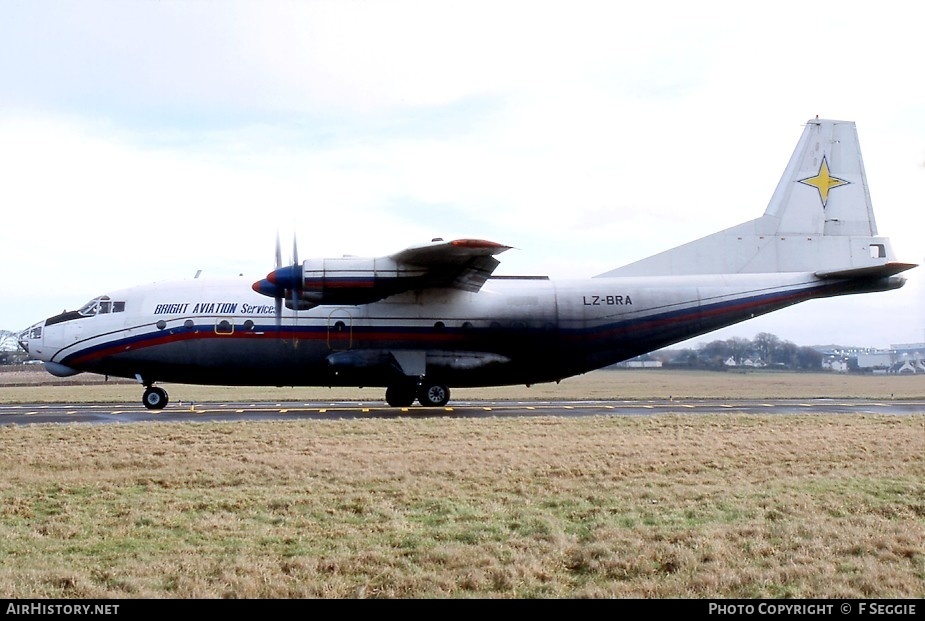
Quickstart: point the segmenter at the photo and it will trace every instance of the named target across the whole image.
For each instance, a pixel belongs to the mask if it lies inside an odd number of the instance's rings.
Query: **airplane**
[[[809,119],[763,216],[587,279],[552,280],[543,276],[499,276],[493,274],[507,245],[480,239],[433,240],[386,256],[323,258],[300,261],[294,244],[292,265],[282,265],[278,238],[275,269],[261,279],[199,279],[151,284],[98,295],[80,308],[39,321],[19,335],[19,344],[54,376],[67,376],[83,372],[135,379],[144,387],[142,404],[155,411],[168,405],[168,393],[155,383],[272,386],[384,386],[386,402],[392,407],[446,406],[452,388],[557,382],[810,299],[897,289],[906,282],[899,274],[917,265],[896,261],[888,238],[878,236],[854,121]]]

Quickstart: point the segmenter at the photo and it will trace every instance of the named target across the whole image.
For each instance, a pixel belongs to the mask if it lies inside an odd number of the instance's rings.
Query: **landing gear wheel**
[[[416,386],[412,383],[401,383],[391,385],[387,387],[385,398],[388,404],[393,407],[407,407],[412,405],[415,398],[415,392]]]
[[[445,406],[448,402],[450,397],[450,391],[446,385],[431,383],[425,381],[420,387],[418,393],[418,399],[422,406],[437,407]]]
[[[142,402],[147,409],[154,410],[161,410],[168,404],[168,394],[164,389],[157,387],[148,387],[144,392]]]

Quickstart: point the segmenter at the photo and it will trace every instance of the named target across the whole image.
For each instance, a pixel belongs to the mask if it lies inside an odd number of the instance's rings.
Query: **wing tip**
[[[462,239],[453,240],[450,244],[455,247],[459,247],[473,249],[478,249],[495,250],[500,253],[513,247],[488,240],[471,238],[464,238]]]

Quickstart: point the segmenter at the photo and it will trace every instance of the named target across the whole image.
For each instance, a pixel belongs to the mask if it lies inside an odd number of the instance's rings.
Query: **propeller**
[[[287,297],[291,294],[291,307],[297,311],[300,307],[300,295],[302,288],[302,267],[299,262],[298,256],[297,241],[293,239],[292,265],[283,266],[282,262],[280,238],[277,231],[275,251],[275,261],[274,270],[261,280],[253,283],[252,289],[260,294],[274,298],[277,329],[281,329],[282,306]]]

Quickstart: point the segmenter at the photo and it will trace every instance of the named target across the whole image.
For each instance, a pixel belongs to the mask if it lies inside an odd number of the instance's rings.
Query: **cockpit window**
[[[92,316],[97,314],[99,299],[94,299],[82,306],[77,312],[82,316]]]
[[[113,302],[109,296],[101,296],[91,300],[79,309],[77,313],[82,316],[93,316],[99,314],[115,313],[124,311],[125,305],[125,301],[117,301]]]

